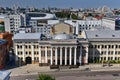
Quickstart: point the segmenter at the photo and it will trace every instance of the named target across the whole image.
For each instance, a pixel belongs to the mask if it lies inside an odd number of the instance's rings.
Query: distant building
[[[19,30],[15,32],[18,33],[32,33],[36,31],[31,27],[33,26],[21,26],[17,29]]]
[[[0,32],[4,32],[5,30],[5,19],[7,15],[3,14],[1,14],[0,17]]]
[[[50,33],[47,32],[49,31],[49,27],[47,23],[48,20],[52,20],[57,18],[56,17],[54,14],[47,13],[33,12],[28,12],[30,13],[26,13],[27,17],[27,22],[28,20],[29,25],[33,27],[34,31],[38,33],[39,32],[46,35]]]
[[[26,15],[24,14],[15,14],[11,15],[7,15],[9,16],[5,18],[5,31],[9,32],[14,33],[17,31],[20,26],[26,26],[27,25],[26,20]]]
[[[30,13],[22,14],[24,13],[10,15],[6,15],[4,18],[5,26],[5,31],[13,33],[17,33],[15,32],[18,31],[19,27],[22,26],[31,26],[36,29],[34,30],[37,32],[39,32],[35,30],[41,30],[41,27],[46,25],[47,23],[46,24],[47,20],[52,19],[56,19],[55,15],[53,14],[48,13],[34,12],[28,12]]]
[[[115,30],[115,18],[114,17],[112,18],[106,17],[102,19],[102,25],[103,27],[107,27],[113,30]]]
[[[59,23],[62,22],[72,25],[74,27],[75,33],[73,33],[77,35],[82,34],[80,33],[84,30],[90,30],[98,28],[102,28],[102,21],[100,20],[48,20],[48,25],[52,25],[51,26]]]

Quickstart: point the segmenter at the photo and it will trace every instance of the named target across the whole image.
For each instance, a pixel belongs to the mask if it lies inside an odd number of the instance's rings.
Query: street
[[[120,78],[120,71],[65,71],[61,72],[63,71],[60,71],[56,72],[52,72],[38,73],[39,74],[48,74],[54,77],[55,77],[56,80],[119,80]],[[12,80],[36,80],[38,76],[39,75],[21,75],[19,76],[13,76],[9,79]]]

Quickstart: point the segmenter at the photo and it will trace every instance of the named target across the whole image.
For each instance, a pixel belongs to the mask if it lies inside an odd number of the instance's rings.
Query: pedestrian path
[[[79,71],[89,71],[87,70],[92,71],[108,71],[112,70],[110,71],[115,70],[120,70],[120,64],[115,64],[109,67],[110,66],[107,66],[103,67],[102,64],[91,64],[83,66],[79,66],[79,68],[65,69],[50,69],[49,66],[45,66],[41,67],[37,64],[28,64],[30,65],[20,66],[22,67],[17,67],[12,69],[8,69],[10,72],[11,70],[11,76],[25,75],[29,75],[41,73],[46,72],[51,72],[62,71],[60,72],[67,71],[76,71],[74,70]]]

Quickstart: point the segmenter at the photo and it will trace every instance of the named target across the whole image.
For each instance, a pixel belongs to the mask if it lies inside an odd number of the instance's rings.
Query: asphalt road
[[[98,72],[88,71],[81,71],[83,72],[77,71],[70,71],[64,72],[58,71],[60,72],[55,72],[41,73],[38,74],[48,74],[54,77],[55,77],[56,80],[120,80],[120,71],[98,71],[100,72],[96,71]],[[38,76],[39,75],[21,75],[19,76],[14,76],[10,77],[10,80],[36,80]]]

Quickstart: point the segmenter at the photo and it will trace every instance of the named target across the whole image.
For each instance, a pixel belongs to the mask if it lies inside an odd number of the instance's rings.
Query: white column
[[[106,60],[108,60],[108,44],[107,47],[106,56]]]
[[[82,45],[80,45],[80,51],[79,62],[81,66],[82,63]]]
[[[23,61],[25,61],[25,45],[23,43],[22,47],[23,55]]]
[[[60,47],[60,65],[62,65],[62,47]]]
[[[52,46],[51,49],[51,66],[53,63],[53,55]]]
[[[40,64],[42,59],[41,58],[41,46],[39,46],[39,62]]]
[[[76,49],[78,48],[74,47],[74,65],[76,65]]]
[[[70,51],[69,60],[69,65],[71,65],[71,61],[72,51],[71,50],[72,48],[70,46],[69,51],[70,49],[69,53]]]
[[[18,61],[18,52],[17,45],[15,45],[15,49],[16,55],[16,61]]]
[[[57,55],[58,57],[57,51],[57,47],[55,47],[55,64],[56,66],[58,62],[57,61]]]
[[[114,44],[114,49],[113,56],[113,60],[115,60],[115,48],[116,46]]]
[[[34,61],[34,47],[35,46],[31,45],[32,51],[32,61]]]
[[[67,47],[65,47],[65,65],[67,65]]]
[[[47,61],[47,46],[45,46],[45,63],[49,63]]]
[[[100,44],[100,59],[101,61],[101,56],[102,48],[101,50],[102,46]]]
[[[93,62],[94,64],[95,54],[95,46],[93,44]]]
[[[88,64],[88,46],[86,46],[86,59],[85,63]]]

